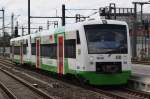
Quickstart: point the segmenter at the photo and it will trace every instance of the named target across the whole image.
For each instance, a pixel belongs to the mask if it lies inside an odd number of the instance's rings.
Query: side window
[[[76,40],[75,39],[71,39],[69,40],[65,40],[65,58],[76,58]]]
[[[57,48],[56,44],[41,44],[41,56],[44,57],[48,57],[52,59],[56,59],[57,57]]]
[[[13,53],[12,48],[13,50],[13,45],[11,45],[10,48],[10,53]]]
[[[10,47],[10,53],[13,53],[14,55],[14,46],[15,48],[14,43],[12,43],[12,45]]]
[[[23,54],[27,54],[27,50],[28,44],[23,44]]]
[[[77,37],[77,44],[80,44],[80,40],[79,31],[77,29],[76,33]]]
[[[32,43],[31,46],[31,53],[32,55],[36,55],[36,43]]]
[[[20,55],[20,46],[14,46],[14,54],[16,55]]]

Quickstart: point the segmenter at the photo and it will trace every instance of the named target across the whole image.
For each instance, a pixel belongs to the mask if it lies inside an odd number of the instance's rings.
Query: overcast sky
[[[55,16],[57,10],[57,15],[61,15],[61,6],[63,3],[66,4],[66,8],[96,8],[108,6],[109,3],[116,3],[116,6],[119,7],[133,7],[132,2],[133,1],[150,1],[148,0],[31,0],[31,15],[38,16]],[[3,8],[5,9],[6,23],[6,24],[10,23],[10,18],[12,11],[15,15],[16,20],[19,20],[20,24],[22,24],[22,25],[27,23],[27,10],[28,0],[0,0],[0,8],[4,7]],[[145,5],[144,7],[144,11],[150,13],[150,5]],[[71,15],[72,13],[73,12],[69,11],[65,13],[68,15]],[[89,12],[85,12],[84,10],[84,13],[91,13]]]

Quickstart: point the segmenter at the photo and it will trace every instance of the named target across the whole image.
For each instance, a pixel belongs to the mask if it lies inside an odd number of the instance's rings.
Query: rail
[[[13,78],[27,87],[31,90],[35,92],[41,96],[47,99],[54,99],[54,97],[50,96],[46,93],[34,87],[24,80],[7,71],[1,68],[0,67],[0,71],[1,71],[6,74]],[[12,98],[13,96],[10,91],[9,93],[8,91],[9,94],[11,94]],[[17,98],[13,98],[11,99],[15,99]],[[3,86],[3,87],[7,88],[4,86]],[[7,91],[9,90],[7,89],[6,89]],[[15,96],[14,95],[14,97],[15,97]]]
[[[135,99],[142,99],[140,98],[144,99],[142,98],[146,99],[150,99],[150,93],[141,91],[139,91],[127,88],[122,87],[122,88],[115,90],[117,89],[104,90],[106,89],[96,88],[91,86],[87,86],[85,87],[84,85],[83,89],[84,87],[85,89],[93,91],[104,95],[107,96],[117,99],[129,99],[129,97],[133,97]],[[0,59],[0,63],[5,64],[9,63],[9,60],[5,60],[1,61]],[[83,86],[79,86],[81,87]]]

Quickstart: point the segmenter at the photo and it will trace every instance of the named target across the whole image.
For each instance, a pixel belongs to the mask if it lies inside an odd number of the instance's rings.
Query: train
[[[100,20],[90,20],[67,25],[65,26],[60,26],[56,28],[34,33],[19,37],[13,38],[10,40],[11,50],[10,59],[11,57],[12,61],[20,64],[29,64],[37,69],[39,69],[50,72],[58,74],[59,76],[72,75],[92,85],[119,85],[126,84],[131,74],[131,55],[129,31],[127,23],[123,21],[111,20],[107,20],[104,19]]]

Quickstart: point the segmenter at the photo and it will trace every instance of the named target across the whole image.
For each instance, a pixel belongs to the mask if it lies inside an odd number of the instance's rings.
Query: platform
[[[136,64],[132,64],[132,73],[137,75],[137,74],[141,76],[150,76],[150,65]]]
[[[150,65],[135,64],[132,64],[132,76],[130,80],[129,81],[129,87],[133,87],[132,88],[144,91],[150,92]]]

